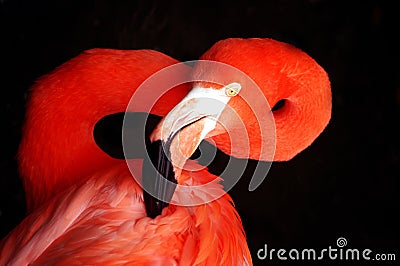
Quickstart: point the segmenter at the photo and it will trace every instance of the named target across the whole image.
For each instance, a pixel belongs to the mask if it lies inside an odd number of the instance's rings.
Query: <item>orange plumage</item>
[[[93,137],[93,129],[97,121],[106,115],[121,112],[125,112],[130,99],[135,91],[149,76],[166,67],[178,63],[175,59],[156,51],[148,50],[129,51],[105,49],[93,49],[84,52],[60,66],[51,73],[39,79],[30,91],[30,99],[27,106],[26,119],[18,155],[20,173],[22,177],[26,194],[28,211],[32,211],[58,193],[96,171],[110,167],[118,161],[105,153],[97,146]],[[186,95],[189,88],[185,86],[179,86],[169,91],[169,95],[162,97],[153,109],[152,114],[163,116]]]
[[[93,128],[96,122],[106,115],[124,111],[134,90],[151,74],[178,61],[154,51],[123,51],[96,49],[84,53],[68,62],[40,80],[32,89],[19,155],[20,169],[27,195],[28,205],[31,214],[0,243],[0,265],[52,264],[63,265],[79,264],[128,265],[251,265],[252,263],[241,221],[228,194],[214,200],[215,192],[223,192],[220,178],[209,173],[207,169],[174,171],[180,185],[193,186],[207,183],[207,189],[198,196],[194,190],[190,195],[184,194],[185,190],[175,190],[174,198],[201,197],[212,201],[196,206],[180,206],[170,205],[162,210],[162,214],[153,219],[146,216],[142,189],[135,181],[125,162],[110,157],[97,146],[93,138]],[[202,59],[224,62],[240,69],[256,82],[272,106],[282,98],[289,102],[275,114],[277,147],[275,160],[289,159],[306,147],[319,135],[329,121],[331,108],[330,87],[327,75],[319,65],[307,55],[294,47],[268,39],[229,39],[217,43],[203,55]],[[235,110],[245,123],[250,137],[250,158],[273,159],[261,153],[258,146],[262,144],[258,135],[266,129],[254,127],[254,115],[240,96],[226,103]],[[154,114],[165,116],[187,93],[189,88],[183,84],[165,95],[153,109]],[[221,75],[229,83],[233,81],[242,83],[242,95],[251,95],[251,88],[238,77],[225,76],[209,69],[202,69],[200,64],[193,69],[193,76],[207,80],[208,75]],[[207,137],[201,130],[206,126],[201,119],[182,130],[183,145],[190,141],[190,133],[197,140]],[[224,152],[241,157],[240,149],[232,152],[227,134],[235,135],[234,131],[209,135]],[[166,120],[180,119],[180,109],[169,113]],[[131,163],[141,168],[141,160],[132,159]],[[186,165],[194,169],[197,164],[189,160]],[[189,157],[196,145],[192,145],[185,156]],[[157,127],[154,134],[156,139],[161,129]],[[218,88],[206,87],[203,91]],[[252,108],[268,108],[258,105]]]

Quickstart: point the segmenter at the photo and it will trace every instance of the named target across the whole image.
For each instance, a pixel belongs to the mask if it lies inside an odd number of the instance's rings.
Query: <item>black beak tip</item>
[[[145,201],[146,212],[147,216],[153,219],[160,215],[161,214],[163,209],[169,205],[169,204],[154,197],[145,191],[144,192],[144,203]]]
[[[176,187],[176,181],[173,169],[173,165],[169,159],[169,143],[164,143],[161,141],[157,141],[153,143],[147,143],[147,152],[148,156],[145,158],[143,166],[143,176],[142,181],[144,189],[144,200],[147,216],[151,218],[154,218],[161,214],[163,209],[169,205]]]

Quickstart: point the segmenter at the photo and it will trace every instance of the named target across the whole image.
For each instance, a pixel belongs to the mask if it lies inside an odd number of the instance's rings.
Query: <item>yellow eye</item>
[[[229,84],[224,87],[225,88],[225,92],[226,96],[231,97],[236,96],[239,92],[241,89],[241,85],[239,83],[235,82]]]
[[[238,93],[237,91],[232,88],[227,87],[225,91],[225,94],[230,97],[236,96]]]

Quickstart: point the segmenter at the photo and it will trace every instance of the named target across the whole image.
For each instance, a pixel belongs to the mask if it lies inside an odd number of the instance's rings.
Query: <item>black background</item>
[[[23,219],[25,209],[23,188],[18,177],[15,156],[19,141],[27,90],[34,80],[86,49],[97,47],[124,49],[148,48],[158,50],[182,61],[196,59],[216,41],[230,37],[268,37],[293,44],[306,52],[324,67],[332,80],[333,112],[329,126],[312,145],[289,162],[274,163],[264,183],[254,192],[247,192],[249,178],[243,178],[231,192],[244,224],[253,258],[255,264],[280,264],[279,260],[258,261],[256,251],[268,243],[268,248],[321,248],[336,247],[336,238],[343,237],[347,238],[349,248],[370,248],[375,253],[395,253],[399,261],[399,195],[400,162],[399,145],[400,81],[399,40],[400,12],[395,6],[396,1],[355,1],[297,0],[248,2],[218,1],[114,1],[110,0],[74,1],[37,1],[0,0],[1,120],[2,127],[0,197],[0,239]],[[341,263],[337,259],[333,264]]]

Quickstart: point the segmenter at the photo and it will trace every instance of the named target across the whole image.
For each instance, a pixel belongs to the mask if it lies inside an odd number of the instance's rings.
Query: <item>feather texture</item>
[[[135,181],[125,164],[121,164],[108,170],[93,175],[81,184],[73,185],[63,193],[58,195],[31,214],[0,243],[1,254],[0,265],[91,265],[95,264],[106,265],[250,265],[251,259],[240,219],[233,205],[231,199],[227,193],[217,200],[197,206],[188,207],[171,205],[163,210],[163,214],[153,219],[146,217],[141,188]],[[223,190],[219,182],[220,178],[209,173],[206,168],[196,172],[182,171],[185,182],[181,185],[208,183],[217,190]]]

